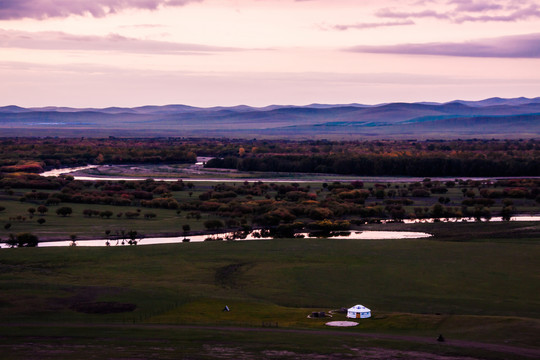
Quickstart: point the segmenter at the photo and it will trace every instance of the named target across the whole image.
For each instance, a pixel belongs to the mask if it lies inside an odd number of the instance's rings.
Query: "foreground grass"
[[[494,230],[483,224],[423,224],[440,232],[435,239],[378,241],[288,239],[268,241],[196,243],[130,247],[92,248],[37,248],[3,249],[0,254],[0,317],[4,323],[0,345],[17,359],[17,346],[40,334],[40,327],[54,326],[59,336],[74,344],[99,342],[95,328],[103,324],[115,324],[116,339],[103,340],[113,348],[126,346],[130,337],[166,342],[163,329],[154,337],[131,327],[143,325],[238,326],[252,328],[277,326],[281,329],[325,329],[325,321],[306,318],[313,311],[327,311],[360,303],[372,308],[374,316],[350,331],[435,338],[441,332],[448,338],[507,344],[513,346],[535,347],[540,330],[540,289],[536,267],[540,253],[539,238],[525,230],[535,225],[511,225],[514,236],[492,236]],[[248,332],[239,336],[242,351],[247,351],[251,343],[259,351],[270,348],[268,344],[282,344],[281,349],[294,349],[303,354],[316,342],[318,353],[345,351],[342,346],[353,344],[340,338],[323,342],[306,335],[296,334],[298,347],[291,346],[282,333],[264,335],[269,338],[263,342],[257,332]],[[236,344],[232,334],[200,329],[194,332],[177,329],[169,331],[180,339],[176,344],[189,353],[205,354],[204,346],[211,344],[222,346],[230,341]],[[135,311],[113,314],[87,314],[80,311],[79,304],[110,302],[136,305]],[[382,347],[411,349],[413,345],[377,344]],[[73,333],[68,324],[86,326]],[[142,341],[140,345],[130,345],[135,351],[146,347]],[[38,341],[52,345],[56,340],[47,338]],[[335,313],[332,320],[345,319],[344,315]],[[458,225],[452,238],[450,225]],[[167,359],[167,350],[157,352]],[[226,304],[231,312],[221,311]],[[437,351],[429,345],[428,351]],[[485,354],[480,357],[496,358]]]
[[[90,327],[72,326],[62,326],[32,327],[14,326],[9,329],[9,334],[4,330],[0,330],[0,348],[4,359],[26,359],[30,358],[49,359],[245,359],[354,359],[358,358],[381,359],[397,358],[402,359],[430,359],[434,360],[453,359],[467,354],[467,359],[511,359],[523,359],[523,355],[509,352],[501,353],[493,350],[473,347],[465,350],[460,346],[455,346],[422,339],[414,343],[401,339],[365,335],[344,331],[291,331],[284,329],[263,329],[257,332],[253,329],[168,326],[143,326],[137,325],[121,327],[105,326],[98,325]],[[32,337],[26,335],[32,330]]]

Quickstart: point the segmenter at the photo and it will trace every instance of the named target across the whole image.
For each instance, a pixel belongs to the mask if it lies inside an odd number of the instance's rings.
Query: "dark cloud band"
[[[347,49],[347,51],[370,53],[397,54],[420,55],[455,56],[461,57],[524,58],[540,58],[540,33],[486,39],[460,43],[436,43],[414,44],[404,44],[388,46],[358,46]]]
[[[96,17],[102,17],[107,15],[116,13],[129,8],[154,10],[162,6],[182,6],[189,3],[203,1],[201,0],[0,0],[0,20],[6,20],[26,18],[32,18],[41,19],[59,17],[67,17],[71,15],[90,15]]]

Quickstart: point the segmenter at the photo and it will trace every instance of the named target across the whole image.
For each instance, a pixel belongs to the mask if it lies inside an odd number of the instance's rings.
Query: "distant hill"
[[[12,105],[0,108],[0,127],[2,136],[85,136],[152,137],[157,136],[267,138],[322,139],[404,138],[540,138],[540,97],[531,99],[522,97],[512,99],[492,98],[479,101],[457,100],[445,103],[422,102],[418,103],[394,103],[374,105],[352,104],[313,104],[305,106],[275,105],[260,108],[245,106],[200,108],[184,105],[144,106],[131,108],[111,107],[103,109],[58,107],[24,108]]]

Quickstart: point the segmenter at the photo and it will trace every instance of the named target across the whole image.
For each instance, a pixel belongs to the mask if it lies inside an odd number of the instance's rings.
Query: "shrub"
[[[72,208],[68,207],[62,207],[56,210],[56,212],[57,215],[64,217],[68,216],[72,214]]]
[[[217,229],[222,228],[224,227],[224,223],[220,220],[214,219],[216,220],[208,220],[204,222],[204,226],[209,230],[213,230]]]
[[[412,196],[415,197],[430,197],[430,192],[424,189],[415,189],[413,190],[412,191]]]
[[[110,218],[113,214],[113,212],[108,210],[104,210],[106,211],[101,211],[99,214],[100,217],[103,218]]]
[[[34,247],[38,245],[38,238],[36,235],[29,233],[19,233],[21,234],[17,234],[16,239],[18,248],[19,247]]]

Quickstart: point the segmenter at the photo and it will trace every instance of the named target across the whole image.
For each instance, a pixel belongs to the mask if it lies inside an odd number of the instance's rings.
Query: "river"
[[[424,178],[410,177],[350,177],[346,178],[330,177],[332,178],[308,179],[300,179],[290,178],[286,179],[264,178],[257,179],[249,178],[223,178],[219,179],[211,178],[183,178],[188,181],[223,182],[259,181],[276,182],[311,182],[334,181],[349,181],[360,180],[368,182],[411,182],[422,181]],[[352,231],[347,236],[343,235],[331,237],[328,239],[346,239],[369,240],[426,238],[433,235],[421,232],[389,231]],[[184,237],[152,237],[137,240],[138,245],[166,244],[188,242]],[[108,240],[103,238],[75,242],[79,246],[106,246],[107,241],[110,246],[129,246],[126,240]],[[88,166],[49,170],[40,175],[44,176],[58,176],[65,174],[81,172],[98,167],[100,165],[88,165]],[[429,218],[425,219],[406,219],[402,222],[407,224],[418,223],[432,223],[437,221],[446,222],[475,222],[475,218],[444,218],[438,219]],[[111,180],[116,181],[120,180],[131,181],[144,180],[140,177],[102,176],[90,176],[75,174],[74,178],[78,180]],[[223,240],[231,237],[232,233],[221,233],[223,234],[189,236],[189,242],[200,242],[212,240]],[[52,241],[39,243],[39,247],[70,246],[72,241]],[[511,218],[510,221],[540,221],[540,216],[532,215],[519,215]],[[200,170],[210,158],[201,156],[192,167]],[[252,233],[243,239],[234,241],[259,240],[268,240],[272,238],[263,238]],[[507,178],[487,178],[459,178],[463,180],[486,180],[509,179]],[[177,181],[181,178],[161,178],[153,177],[157,181]],[[455,178],[430,178],[434,181],[443,181],[451,180]],[[502,217],[493,217],[489,221],[496,222],[503,221]],[[308,233],[303,233],[299,236],[308,238]],[[7,247],[4,243],[0,247]]]
[[[433,235],[422,232],[396,231],[352,231],[350,232],[340,232],[338,235],[327,237],[329,239],[374,240],[413,239],[428,238]],[[219,233],[210,235],[197,235],[185,237],[184,236],[176,237],[155,237],[136,239],[137,245],[148,245],[197,242],[212,241],[233,241],[234,233]],[[111,246],[130,246],[127,239],[110,239],[102,238],[100,239],[80,240],[75,242],[77,246],[102,247],[107,246],[107,242]],[[250,233],[244,238],[235,238],[234,241],[269,240],[274,239],[270,237],[261,237],[260,232],[255,231]],[[40,242],[38,247],[54,247],[71,246],[73,243],[69,240],[64,241],[56,241]],[[299,233],[296,237],[306,238],[310,238],[310,234],[306,233]],[[7,244],[1,243],[0,248],[8,248]]]
[[[189,172],[180,175],[187,175],[189,176],[167,177],[165,178],[152,176],[151,178],[157,181],[164,181],[171,182],[182,180],[193,182],[255,182],[259,181],[268,182],[291,183],[311,183],[332,182],[336,181],[345,182],[350,182],[358,180],[371,183],[391,183],[414,182],[421,182],[426,178],[420,177],[400,177],[378,176],[344,176],[329,174],[307,174],[283,173],[283,174],[265,177],[263,173],[256,173],[260,176],[254,178],[252,173],[234,172],[235,177],[218,177],[220,176],[205,177],[200,174],[205,174],[204,165],[212,157],[198,157],[197,162],[189,167]],[[78,180],[95,181],[101,180],[124,181],[139,181],[147,179],[149,177],[98,175],[88,175],[84,174],[85,171],[102,167],[109,167],[112,165],[86,165],[88,166],[55,169],[41,173],[40,175],[45,177],[54,176],[54,177],[67,174],[73,174],[74,179]],[[439,181],[444,182],[458,179],[466,181],[469,180],[478,181],[487,180],[494,181],[504,179],[533,178],[540,178],[540,177],[429,177],[433,181]],[[243,174],[247,175],[245,177],[237,176]],[[228,171],[224,174],[231,174]],[[198,176],[196,178],[192,177],[194,175]],[[120,166],[129,166],[127,165],[117,165]]]

